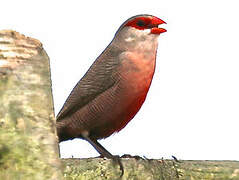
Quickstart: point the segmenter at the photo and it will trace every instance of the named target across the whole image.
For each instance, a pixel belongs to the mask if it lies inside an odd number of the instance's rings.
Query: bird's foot
[[[120,157],[122,158],[133,158],[137,160],[146,160],[144,158],[137,155],[133,156],[129,154],[125,154]]]
[[[182,163],[182,162],[178,160],[175,156],[172,155],[172,157],[175,162]]]
[[[119,165],[121,172],[120,178],[121,177],[122,177],[124,173],[124,168],[122,162],[120,158],[120,156],[117,155],[113,156],[112,160],[113,158],[113,163],[115,163]]]
[[[98,155],[100,156],[96,156],[95,158],[104,158],[104,156],[102,155]]]

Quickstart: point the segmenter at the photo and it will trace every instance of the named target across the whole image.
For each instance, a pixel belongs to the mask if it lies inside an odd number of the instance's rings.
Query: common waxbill
[[[110,158],[117,162],[120,166],[123,175],[124,171],[120,159],[116,156],[114,156],[103,147],[97,140],[105,138],[120,130],[125,127],[130,120],[134,117],[141,107],[144,102],[154,74],[157,48],[158,44],[157,40],[160,34],[167,31],[157,26],[166,22],[154,16],[142,14],[130,18],[121,25],[110,44],[106,48],[94,62],[86,73],[73,89],[67,99],[62,108],[57,116],[57,132],[60,142],[76,138],[80,138],[89,142],[103,157]]]

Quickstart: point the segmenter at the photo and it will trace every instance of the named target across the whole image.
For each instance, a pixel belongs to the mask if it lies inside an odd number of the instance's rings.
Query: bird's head
[[[167,31],[163,28],[157,27],[162,24],[167,24],[164,21],[159,18],[156,17],[151,15],[137,15],[127,20],[123,25],[123,27],[131,27],[140,30],[150,30],[151,35],[152,34],[156,34],[158,35],[165,32]]]
[[[166,32],[167,31],[163,28],[159,27],[159,25],[164,24],[166,23],[162,20],[154,16],[150,15],[147,15],[143,14],[145,15],[140,15],[134,16],[125,21],[120,27],[116,34],[114,39],[114,43],[120,47],[127,50],[134,50],[141,51],[141,49],[151,51],[151,49],[155,49],[157,46],[157,37],[162,33]]]

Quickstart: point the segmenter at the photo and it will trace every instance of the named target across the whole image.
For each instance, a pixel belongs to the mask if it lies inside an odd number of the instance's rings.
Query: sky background
[[[125,0],[117,1],[104,0],[98,1],[83,1],[75,0],[67,1],[57,0],[46,1],[48,0],[35,1],[27,0],[1,1],[0,20],[0,29],[12,29],[41,41],[50,58],[51,64],[52,84],[55,108],[55,113],[57,114],[71,90],[97,57],[111,41],[116,31],[123,22],[130,17],[139,14],[152,14],[168,22],[163,27],[169,31],[160,35],[156,70],[152,84],[145,102],[138,114],[122,131],[100,142],[108,150],[113,154],[121,155],[126,154],[145,156],[149,158],[169,158],[173,155],[180,159],[239,160],[239,44],[239,0],[202,0],[198,1],[186,0],[168,0],[162,1],[158,0],[132,1]],[[62,157],[87,157],[98,156],[98,154],[90,144],[82,140],[75,140],[60,143]]]

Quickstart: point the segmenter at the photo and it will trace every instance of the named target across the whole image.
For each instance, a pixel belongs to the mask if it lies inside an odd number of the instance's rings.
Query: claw
[[[116,163],[120,166],[121,173],[120,178],[124,175],[124,168],[121,160],[119,156],[118,157],[117,155],[113,157],[113,162]]]

